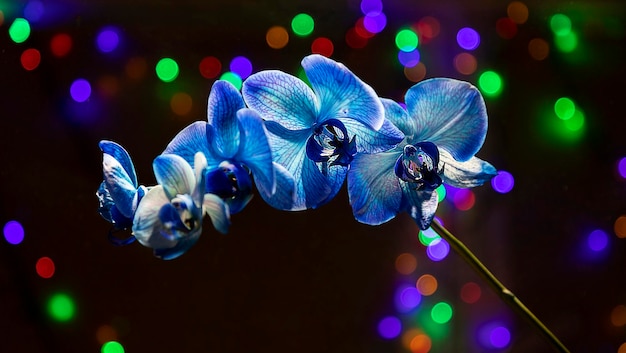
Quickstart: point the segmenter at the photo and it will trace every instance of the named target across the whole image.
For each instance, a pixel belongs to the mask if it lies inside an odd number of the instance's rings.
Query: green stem
[[[557,352],[568,353],[570,352],[546,326],[507,288],[497,279],[475,255],[459,240],[438,222],[435,219],[431,224],[431,228],[450,244],[450,245],[492,288],[503,300],[540,332],[543,337],[548,341]]]

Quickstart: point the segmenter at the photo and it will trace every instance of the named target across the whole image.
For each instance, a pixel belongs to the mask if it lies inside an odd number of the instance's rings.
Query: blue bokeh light
[[[41,20],[44,14],[45,10],[44,6],[42,2],[37,0],[33,0],[28,2],[25,6],[23,11],[24,15],[24,18],[33,23],[38,22]]]
[[[603,251],[607,247],[609,239],[607,233],[601,230],[594,230],[588,235],[587,240],[587,245],[592,251],[599,252]]]

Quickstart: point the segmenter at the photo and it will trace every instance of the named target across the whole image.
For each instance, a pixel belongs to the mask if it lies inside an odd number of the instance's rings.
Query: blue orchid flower
[[[377,153],[393,147],[403,139],[402,133],[385,119],[383,106],[373,89],[363,82],[343,65],[320,55],[309,55],[302,60],[302,65],[311,87],[298,78],[281,71],[273,70],[262,71],[249,76],[243,83],[242,92],[245,103],[261,114],[267,128],[274,161],[283,166],[292,174],[296,184],[296,198],[291,210],[300,210],[318,207],[331,200],[342,186],[351,163],[358,153]]]
[[[360,154],[355,157],[348,178],[348,193],[354,216],[360,222],[372,225],[381,224],[393,218],[401,211],[407,211],[422,230],[428,228],[434,216],[438,202],[436,188],[443,182],[456,187],[465,188],[481,185],[497,174],[496,168],[475,156],[485,141],[487,129],[487,115],[484,101],[479,91],[469,83],[445,78],[424,80],[410,88],[405,95],[406,110],[390,99],[381,99],[385,108],[385,116],[405,133],[405,138],[395,149],[377,154]]]
[[[217,195],[227,202],[231,213],[238,213],[246,206],[252,197],[252,178],[263,199],[275,207],[281,209],[290,209],[294,201],[294,180],[285,168],[273,162],[266,130],[262,119],[257,112],[246,108],[242,97],[238,90],[230,82],[218,80],[214,84],[208,97],[207,122],[197,121],[188,126],[175,136],[163,152],[181,156],[193,166],[193,159],[196,152],[202,152],[207,159],[205,192]]]
[[[99,200],[99,214],[108,221],[111,222],[116,230],[122,230],[131,228],[134,215],[138,205],[148,189],[144,186],[139,186],[134,166],[128,152],[120,145],[111,141],[104,140],[99,143],[100,148],[103,153],[103,181],[100,185],[96,194]],[[112,237],[110,233],[111,240],[120,245],[134,241],[133,237],[122,240]]]
[[[195,170],[180,156],[171,154],[162,154],[154,160],[153,167],[156,178],[159,185],[152,187],[138,205],[133,222],[132,231],[136,239],[143,245],[154,249],[155,256],[166,260],[175,258],[186,252],[198,239],[202,231],[202,222],[204,214],[208,214],[216,230],[222,233],[226,233],[230,224],[228,207],[220,197],[212,194],[205,194],[204,185],[205,185],[204,172],[207,162],[203,154],[199,152],[195,156],[194,160]]]

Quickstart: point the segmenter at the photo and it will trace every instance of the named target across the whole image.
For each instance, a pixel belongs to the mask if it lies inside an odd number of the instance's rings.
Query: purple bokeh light
[[[40,21],[44,14],[44,6],[42,2],[37,0],[33,0],[28,2],[24,8],[23,12],[26,19],[30,22],[36,22]]]
[[[364,15],[380,13],[382,12],[383,8],[382,0],[361,0],[360,7],[362,14]]]
[[[457,33],[457,37],[456,37],[458,45],[462,48],[466,50],[474,50],[479,46],[480,42],[480,36],[477,31],[468,27],[460,29]]]
[[[477,339],[481,346],[490,350],[497,349],[497,350],[505,348],[510,344],[511,340],[511,333],[509,329],[505,324],[498,320],[499,321],[494,321],[483,324],[477,331]]]
[[[436,239],[429,244],[426,250],[428,257],[433,261],[440,261],[444,259],[448,255],[450,248],[448,242],[443,239]]]
[[[381,337],[388,339],[392,339],[396,337],[400,334],[402,328],[402,324],[398,318],[394,316],[387,316],[380,321],[378,325],[378,331]]]
[[[599,252],[603,250],[607,247],[609,238],[606,232],[599,230],[594,230],[588,235],[587,240],[587,245],[592,251]]]
[[[512,174],[504,170],[500,170],[496,176],[491,179],[491,184],[494,190],[500,193],[508,193],[513,189],[514,185],[514,178]]]
[[[13,245],[19,244],[23,241],[24,237],[24,230],[21,224],[18,221],[12,220],[5,224],[3,231],[4,236],[7,242]]]
[[[410,286],[403,286],[399,287],[396,291],[396,307],[399,312],[406,313],[417,307],[421,301],[421,295],[415,286],[416,285]]]
[[[382,12],[371,12],[366,14],[363,20],[363,25],[367,31],[374,34],[379,33],[386,27],[387,23],[387,19],[386,15]]]
[[[91,94],[91,84],[86,80],[81,78],[75,80],[72,84],[70,88],[70,93],[73,100],[80,103],[84,102],[88,100]]]
[[[622,178],[626,178],[626,157],[624,157],[620,159],[618,163],[618,171],[620,175]]]
[[[252,65],[251,61],[247,58],[243,56],[237,56],[231,60],[229,67],[231,71],[237,74],[244,81],[252,72]]]
[[[398,53],[398,59],[401,64],[405,67],[413,67],[419,63],[420,59],[420,53],[418,49],[414,49],[414,50],[407,52],[400,50]]]
[[[509,345],[511,337],[510,331],[506,327],[502,326],[497,326],[491,330],[489,336],[489,340],[491,344],[494,348],[504,348]]]
[[[109,27],[100,31],[98,35],[96,40],[97,46],[100,51],[104,53],[109,53],[117,49],[120,40],[118,32],[116,29]]]

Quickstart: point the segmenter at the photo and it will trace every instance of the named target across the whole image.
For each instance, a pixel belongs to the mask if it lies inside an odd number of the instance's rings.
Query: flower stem
[[[570,352],[559,340],[531,311],[508,289],[498,280],[476,256],[459,240],[438,222],[434,219],[431,224],[431,228],[450,244],[453,249],[474,269],[507,304],[539,331],[544,338],[548,341],[557,352],[568,353]]]

